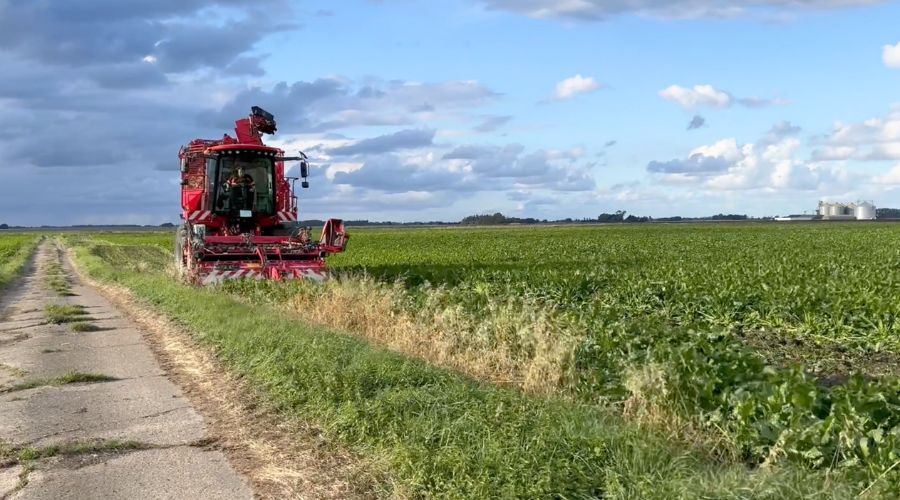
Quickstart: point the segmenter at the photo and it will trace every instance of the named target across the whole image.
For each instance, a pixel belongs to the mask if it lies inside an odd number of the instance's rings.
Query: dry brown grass
[[[0,363],[0,392],[4,391],[8,387],[13,385],[27,374],[24,370],[7,364]]]
[[[371,498],[384,495],[386,478],[383,465],[362,461],[326,438],[320,429],[294,418],[286,418],[264,402],[256,390],[227,371],[212,354],[200,346],[187,334],[166,318],[147,310],[135,302],[132,293],[125,288],[95,282],[80,274],[81,279],[97,289],[142,328],[145,338],[167,374],[184,392],[196,410],[204,417],[209,435],[225,453],[233,467],[248,478],[258,498],[328,499],[333,498]]]
[[[397,307],[405,292],[400,285],[387,286],[364,278],[337,278],[308,293],[297,293],[289,302],[290,310],[305,320],[365,337],[390,349],[437,365],[454,369],[481,380],[520,387],[530,392],[559,395],[574,381],[572,362],[577,344],[587,334],[568,324],[563,324],[550,312],[542,308],[523,309],[510,304],[492,304],[489,315],[478,321],[458,306],[442,307],[439,292],[432,295],[422,309],[431,313],[427,316],[414,316]],[[724,430],[711,428],[674,410],[662,365],[649,364],[627,369],[625,385],[631,395],[622,405],[622,415],[650,433],[666,435],[697,454],[723,464],[740,461],[739,449]]]
[[[584,336],[569,325],[563,326],[550,311],[536,307],[529,308],[507,303],[492,304],[486,314],[477,319],[457,305],[443,305],[440,289],[431,293],[419,316],[403,311],[396,305],[405,299],[405,290],[399,285],[384,285],[366,277],[334,278],[312,293],[297,293],[288,303],[289,308],[306,321],[331,328],[347,331],[375,342],[392,350],[493,383],[519,387],[532,393],[558,394],[563,386],[570,382],[572,375],[571,366],[577,341]]]
[[[298,293],[289,302],[290,309],[305,320],[365,337],[393,350],[422,359],[433,364],[454,369],[481,380],[520,387],[530,392],[559,395],[574,382],[573,361],[575,347],[586,334],[573,325],[563,323],[548,310],[537,307],[529,309],[510,304],[494,303],[489,306],[489,314],[478,319],[458,306],[445,306],[439,289],[430,294],[422,310],[428,315],[414,316],[396,305],[406,298],[401,284],[386,285],[364,277],[330,279],[330,281],[309,293]],[[699,454],[724,463],[739,461],[740,452],[724,430],[711,428],[678,412],[673,408],[662,365],[640,365],[627,370],[625,386],[631,395],[622,405],[622,414],[650,432],[666,434]]]

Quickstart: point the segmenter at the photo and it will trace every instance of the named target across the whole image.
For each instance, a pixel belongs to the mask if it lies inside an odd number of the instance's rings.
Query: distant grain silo
[[[872,220],[876,219],[876,207],[871,203],[864,201],[856,205],[855,214],[857,220]]]
[[[818,206],[817,213],[820,218],[827,220],[874,220],[876,217],[876,208],[871,202],[847,203],[820,201]]]
[[[847,209],[845,204],[841,203],[820,201],[817,212],[822,218],[833,218],[847,215]]]

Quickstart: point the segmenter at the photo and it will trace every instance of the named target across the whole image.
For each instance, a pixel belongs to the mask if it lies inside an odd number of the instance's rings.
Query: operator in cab
[[[253,177],[246,173],[242,165],[238,165],[232,172],[231,176],[226,181],[226,185],[229,191],[230,197],[230,205],[232,209],[251,210],[252,206],[255,184]]]

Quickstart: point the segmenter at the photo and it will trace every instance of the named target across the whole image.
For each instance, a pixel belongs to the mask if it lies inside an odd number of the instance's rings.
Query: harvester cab
[[[191,283],[208,284],[236,278],[275,279],[310,278],[319,280],[325,277],[325,257],[344,250],[348,237],[340,219],[331,219],[326,222],[319,241],[312,240],[310,228],[297,226],[298,206],[293,181],[302,179],[302,187],[308,187],[309,165],[307,156],[301,152],[295,157],[286,157],[282,150],[263,144],[262,135],[276,132],[276,123],[273,115],[258,107],[252,107],[250,117],[235,121],[236,138],[226,134],[221,140],[196,139],[180,150],[182,182],[182,217],[185,222],[179,229],[176,238],[175,264],[180,274]],[[286,177],[285,162],[299,161],[299,177]]]

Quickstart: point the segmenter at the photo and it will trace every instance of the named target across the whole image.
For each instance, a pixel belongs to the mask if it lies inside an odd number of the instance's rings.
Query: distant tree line
[[[627,211],[618,210],[613,213],[602,213],[597,218],[597,222],[608,223],[615,223],[619,222],[628,223],[659,222],[699,221],[738,221],[752,219],[744,214],[719,214],[703,217],[686,217],[678,216],[654,218],[647,216],[626,215]],[[760,220],[771,219],[769,218],[763,218]]]
[[[508,217],[499,212],[492,214],[480,214],[467,216],[460,221],[460,225],[493,225],[516,224],[561,223],[581,223],[585,224],[596,223],[634,223],[657,222],[702,221],[735,221],[750,220],[749,216],[742,214],[717,214],[712,216],[695,218],[678,216],[672,217],[654,218],[647,216],[628,215],[625,210],[618,210],[613,213],[603,213],[595,218],[588,218],[578,219],[568,218],[552,220],[531,218]]]
[[[621,222],[628,223],[633,223],[648,222],[654,220],[650,217],[644,216],[627,215],[626,217],[627,212],[622,210],[618,210],[612,214],[608,213],[602,213],[597,217],[596,221],[602,223],[617,223]]]
[[[651,220],[659,222],[697,221],[703,220],[722,221],[735,221],[750,220],[752,218],[744,214],[717,214],[706,217],[696,217],[698,218],[676,216],[672,217],[656,218]],[[756,220],[769,220],[774,219],[771,217],[763,217]]]
[[[900,219],[900,209],[896,208],[877,208],[876,211],[876,218],[881,219]]]
[[[359,226],[390,226],[403,225],[407,226],[420,225],[456,225],[456,222],[438,221],[426,221],[404,222],[382,221],[356,220],[343,220],[344,224],[347,226],[361,227]],[[301,220],[297,224],[301,226],[323,226],[327,221],[315,219]]]
[[[531,224],[543,222],[547,222],[533,218],[525,218],[509,217],[505,216],[501,213],[498,212],[493,214],[483,214],[467,216],[460,221],[460,225],[490,225],[513,224]]]

